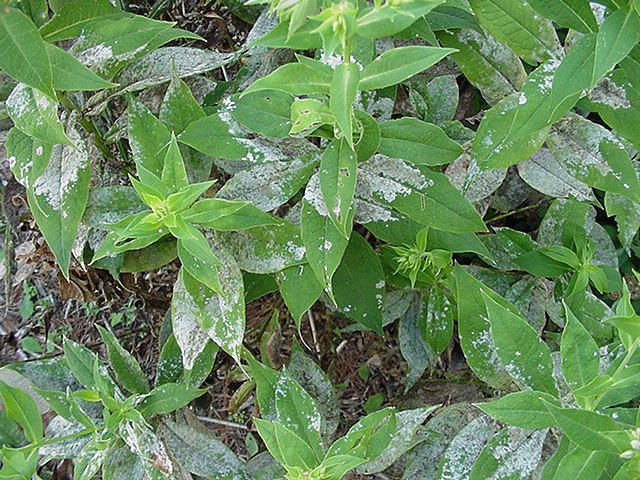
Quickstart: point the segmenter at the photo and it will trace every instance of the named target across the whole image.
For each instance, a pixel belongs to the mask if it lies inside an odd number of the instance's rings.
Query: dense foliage
[[[231,54],[167,44],[175,40],[200,38],[169,23],[133,14],[105,0],[10,0],[0,13],[0,113],[12,121],[4,142],[13,174],[25,188],[32,215],[65,277],[73,261],[110,271],[113,276],[156,269],[178,258],[181,265],[170,308],[170,333],[163,338],[154,385],[109,329],[100,328],[109,363],[82,345],[65,340],[63,356],[6,366],[24,375],[57,415],[45,430],[37,404],[27,392],[1,382],[2,479],[30,479],[49,458],[74,458],[74,480],[90,480],[101,470],[103,479],[172,478],[339,480],[351,469],[363,474],[380,473],[402,457],[406,479],[632,479],[640,477],[640,324],[627,283],[635,281],[640,223],[640,183],[636,174],[640,129],[640,0],[529,0],[322,0],[223,2],[254,25],[245,46]],[[358,327],[384,335],[383,327],[398,321],[398,342],[408,366],[407,391],[453,343],[459,343],[469,367],[496,397],[481,404],[426,405],[413,410],[380,409],[364,417],[336,440],[336,400],[327,377],[296,343],[287,369],[259,360],[243,345],[247,275],[257,296],[278,290],[299,330],[302,316],[319,300]],[[219,441],[199,429],[186,406],[202,394],[219,348],[231,356],[250,380],[261,415],[253,423],[268,450],[245,462]],[[217,83],[208,71],[242,65],[231,80]],[[526,211],[529,221],[504,224]]]

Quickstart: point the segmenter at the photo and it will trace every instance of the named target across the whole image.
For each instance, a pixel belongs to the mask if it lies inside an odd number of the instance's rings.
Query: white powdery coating
[[[625,88],[616,84],[611,78],[603,77],[594,88],[589,91],[588,97],[590,101],[606,105],[611,107],[614,109],[627,109],[631,108],[631,103],[627,100]]]
[[[185,370],[192,370],[197,357],[204,349],[208,341],[207,333],[200,327],[197,318],[198,307],[193,299],[186,289],[184,284],[182,275],[179,276],[175,284],[171,305],[171,311],[173,331],[174,336],[181,350],[183,365]]]
[[[433,185],[433,181],[427,178],[416,168],[410,166],[402,160],[390,158],[381,154],[376,154],[369,160],[360,164],[356,191],[360,197],[373,199],[378,198],[391,204],[398,196],[408,196],[414,189],[421,191]]]
[[[498,461],[499,465],[494,474],[486,480],[500,480],[506,478],[519,479],[523,480],[528,479],[530,475],[536,468],[541,456],[543,444],[547,433],[547,429],[539,430],[533,432],[515,427],[507,427],[508,436],[502,439],[500,443],[493,446],[493,456]]]
[[[237,261],[240,268],[246,271],[262,274],[273,273],[280,271],[289,266],[303,261],[306,250],[300,239],[296,238],[297,243],[291,240],[283,244],[275,239],[254,236],[245,231],[220,233],[224,241],[225,246],[230,249]],[[270,230],[265,230],[268,236]]]
[[[305,190],[304,198],[321,216],[325,217],[329,216],[328,212],[321,189],[319,176],[317,173],[312,175]]]
[[[502,368],[501,361],[497,353],[491,332],[487,329],[477,333],[474,338],[470,340],[470,343],[474,349],[484,357],[485,362],[493,366],[494,366],[496,372]],[[487,372],[488,376],[494,373],[492,372]]]
[[[473,465],[483,449],[485,445],[495,434],[499,430],[500,426],[499,422],[487,416],[483,415],[470,423],[461,430],[453,439],[446,450],[441,461],[442,471],[439,480],[468,480]]]
[[[554,156],[564,164],[569,172],[578,178],[586,177],[595,169],[603,176],[611,176],[621,181],[621,175],[608,165],[600,152],[600,145],[603,140],[607,140],[624,149],[624,146],[617,136],[603,127],[574,114],[569,114],[558,121],[552,128],[548,138],[547,143]]]
[[[11,118],[17,123],[21,121],[32,126],[43,125],[43,117],[54,117],[57,110],[57,104],[45,94],[24,84],[19,83],[12,91],[6,101],[6,105],[7,111]],[[26,115],[26,118],[22,118]]]
[[[87,67],[91,67],[98,64],[101,64],[113,58],[113,54],[112,47],[101,43],[85,50],[77,54],[77,59]]]
[[[61,212],[65,218],[69,213],[65,204],[67,195],[78,184],[80,170],[88,168],[89,160],[85,143],[74,128],[70,128],[67,134],[69,138],[76,147],[58,144],[54,145],[49,163],[45,171],[35,181],[33,185],[34,194],[38,197],[43,197],[46,202],[53,210]]]
[[[170,475],[173,471],[173,465],[170,459],[164,443],[157,437],[149,425],[145,423],[140,423],[133,421],[129,421],[120,425],[119,432],[124,441],[131,450],[133,452],[149,464],[153,464],[156,468]]]

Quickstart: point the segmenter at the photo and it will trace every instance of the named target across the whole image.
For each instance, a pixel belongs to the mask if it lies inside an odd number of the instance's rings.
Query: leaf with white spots
[[[41,231],[53,253],[64,275],[68,277],[68,271],[71,259],[71,250],[75,241],[76,234],[87,203],[90,179],[89,160],[86,144],[83,139],[75,129],[75,125],[71,121],[67,132],[76,147],[58,144],[54,145],[46,170],[29,187],[27,194],[32,213]]]
[[[453,334],[454,313],[454,309],[447,295],[441,288],[433,287],[428,294],[428,299],[425,308],[425,322],[421,324],[421,335],[423,339],[427,341],[436,354],[440,355],[445,350],[449,343]]]
[[[365,327],[382,335],[382,308],[384,303],[385,289],[384,272],[378,256],[366,240],[358,233],[352,232],[351,237],[344,253],[342,260],[333,277],[333,292],[339,310]]]
[[[363,474],[372,474],[380,472],[384,470],[390,466],[404,454],[409,450],[424,440],[424,437],[416,437],[417,430],[431,412],[439,407],[437,405],[396,412],[396,429],[389,443],[382,453],[369,462],[357,468],[357,472]]]
[[[440,230],[460,233],[486,230],[481,218],[474,208],[448,180],[444,175],[419,165],[409,165],[401,160],[391,158],[378,154],[367,161],[359,164],[358,179],[355,196],[389,206],[417,222]]]
[[[640,202],[640,185],[634,168],[620,140],[615,133],[609,131],[603,127],[575,114],[568,114],[553,126],[547,139],[547,144],[554,157],[565,166],[569,174],[581,181],[596,188],[624,196],[636,202]]]
[[[525,430],[515,427],[507,427],[497,433],[486,445],[476,461],[470,474],[470,480],[527,480],[535,470],[541,457],[543,445],[547,433],[546,429],[534,431]]]
[[[491,34],[473,29],[464,28],[455,33],[439,32],[438,37],[444,46],[458,49],[458,52],[451,53],[451,58],[457,63],[471,84],[478,88],[488,103],[493,105],[503,98],[519,90],[526,79],[526,72],[519,58],[508,48],[496,40]]]
[[[7,112],[17,128],[28,135],[47,142],[73,145],[69,137],[65,134],[63,126],[58,117],[58,104],[48,96],[39,91],[25,84],[18,84],[13,90],[6,101]]]
[[[353,201],[356,183],[357,169],[357,159],[356,154],[344,138],[340,140],[335,140],[326,148],[321,157],[319,168],[319,174],[320,186],[327,211],[335,225],[345,237],[349,237],[352,227],[354,210]]]
[[[256,227],[234,232],[218,232],[218,236],[227,249],[232,253],[241,269],[248,272],[263,274],[279,272],[289,267],[306,263],[305,250],[298,227],[282,219],[278,224]]]
[[[607,215],[616,217],[615,218],[618,229],[618,238],[623,247],[628,251],[637,232],[640,227],[640,204],[614,193],[606,192],[604,201]]]
[[[487,316],[491,326],[491,332],[497,354],[504,367],[514,380],[523,388],[546,392],[554,395],[558,393],[552,373],[553,369],[553,362],[549,348],[543,341],[535,330],[520,316],[508,310],[483,293],[483,297],[487,311]]]
[[[469,480],[473,466],[487,443],[491,440],[501,427],[499,422],[487,416],[483,415],[472,421],[459,431],[449,444],[442,457],[439,466],[437,480]]]
[[[556,158],[547,147],[543,147],[528,159],[518,164],[517,168],[519,176],[530,186],[541,193],[554,197],[572,197],[580,201],[590,201],[594,200],[594,195],[590,187],[570,174],[561,158]]]

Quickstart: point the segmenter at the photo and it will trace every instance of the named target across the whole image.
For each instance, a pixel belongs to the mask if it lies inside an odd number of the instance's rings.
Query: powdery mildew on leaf
[[[33,192],[40,202],[44,201],[52,210],[61,212],[62,219],[68,217],[70,213],[66,198],[78,183],[83,170],[88,169],[89,161],[86,144],[74,128],[69,128],[67,134],[76,147],[58,144],[54,145],[51,157],[48,166],[41,176],[36,179],[33,184]]]
[[[527,480],[536,468],[541,456],[543,444],[547,433],[547,429],[532,431],[510,426],[498,433],[488,444],[483,452],[483,455],[490,455],[499,463],[493,474],[486,480],[499,480],[507,478],[517,480]]]
[[[234,54],[187,47],[166,47],[157,49],[125,67],[116,78],[117,82],[126,87],[125,91],[137,91],[151,86],[170,81],[174,67],[178,77],[185,77],[209,71],[229,63],[234,59]]]
[[[224,244],[233,254],[242,270],[261,274],[274,273],[282,270],[287,267],[305,262],[305,248],[298,233],[292,236],[277,226],[273,225],[268,227],[258,227],[242,231],[232,232],[222,232],[218,233]]]
[[[593,102],[603,104],[611,107],[614,109],[628,109],[632,106],[627,98],[625,86],[617,85],[613,79],[608,77],[603,77],[596,85],[596,86],[589,91],[588,96],[589,100]]]
[[[402,160],[391,158],[381,154],[376,154],[370,159],[360,164],[360,172],[356,188],[358,195],[364,198],[379,199],[389,203],[393,202],[397,196],[407,196],[414,190],[423,190],[433,185],[433,181],[427,178],[416,168],[410,166]]]
[[[454,438],[445,452],[442,458],[439,471],[439,480],[468,480],[474,463],[480,454],[486,444],[497,432],[501,426],[500,422],[483,414],[482,416],[474,420],[461,430]]]
[[[543,147],[530,158],[518,164],[517,168],[520,176],[523,180],[533,188],[542,193],[554,197],[572,197],[580,201],[590,201],[594,198],[591,188],[587,185],[569,174],[564,165],[555,158],[547,147]]]
[[[199,308],[190,294],[186,289],[184,284],[182,270],[174,285],[171,307],[171,317],[174,337],[180,348],[182,355],[183,366],[185,370],[192,370],[196,359],[206,346],[208,339],[207,333],[203,330],[198,321],[198,316]]]
[[[120,436],[134,453],[138,456],[143,459],[143,467],[147,470],[153,469],[152,464],[153,466],[170,477],[173,471],[173,464],[169,456],[165,445],[156,435],[153,430],[146,422],[142,423],[135,421],[127,421],[120,424],[119,429]]]
[[[505,179],[507,172],[507,168],[494,169],[478,171],[475,161],[470,154],[465,152],[446,167],[445,173],[451,184],[459,190],[464,193],[465,198],[471,202],[477,202],[487,197],[497,190]]]

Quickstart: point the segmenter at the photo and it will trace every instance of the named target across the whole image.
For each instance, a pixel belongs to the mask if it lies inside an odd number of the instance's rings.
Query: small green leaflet
[[[326,148],[321,157],[318,175],[323,198],[329,216],[344,237],[348,238],[351,231],[354,211],[353,202],[356,184],[357,170],[357,159],[355,153],[347,140],[344,138],[340,140],[335,140]]]
[[[329,94],[332,80],[331,75],[327,73],[311,67],[303,63],[290,63],[280,67],[269,75],[258,80],[249,86],[242,94],[243,97],[249,93],[261,90],[277,90],[294,95],[314,95],[323,93]]]
[[[101,336],[107,348],[108,357],[118,382],[127,390],[132,393],[149,393],[149,385],[147,380],[138,363],[133,356],[122,347],[115,336],[110,332],[102,327],[97,326]]]
[[[43,436],[43,427],[39,409],[32,397],[26,391],[11,387],[4,382],[0,380],[0,393],[5,405],[7,415],[22,426],[25,436],[29,441],[35,443],[41,440]]]
[[[353,138],[353,131],[352,118],[353,104],[357,92],[360,75],[359,66],[355,63],[343,63],[336,67],[331,81],[330,90],[330,99],[329,106],[335,117],[337,123],[349,147],[354,149]]]

